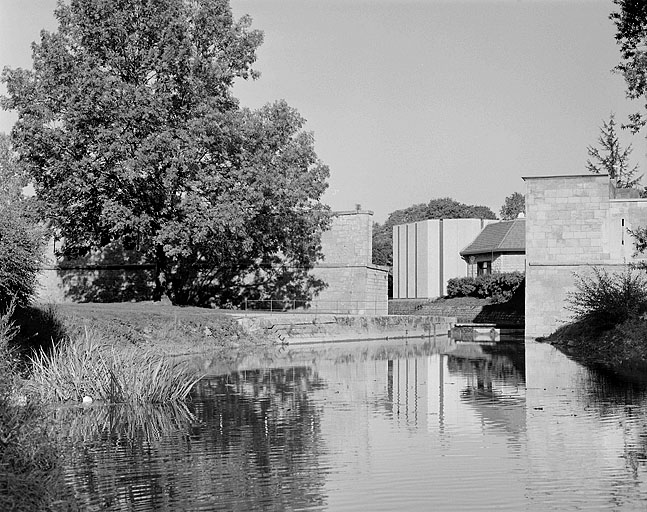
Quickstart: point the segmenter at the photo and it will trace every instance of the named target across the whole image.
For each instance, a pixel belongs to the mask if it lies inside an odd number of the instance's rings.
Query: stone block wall
[[[312,301],[310,310],[328,313],[359,314],[367,314],[384,315],[388,313],[387,277],[389,272],[378,267],[358,266],[319,266],[313,270],[313,274],[326,282],[328,286]]]
[[[59,258],[55,255],[57,244],[55,239],[51,239],[45,249],[45,263],[39,275],[36,300],[41,303],[92,302],[121,302],[151,300],[154,286],[154,266],[144,262],[141,255],[131,250],[125,250],[118,244],[110,244],[102,251],[96,251],[77,259]]]
[[[521,272],[525,271],[526,258],[525,254],[504,253],[496,256],[492,264],[492,271],[499,273],[515,272],[516,271]]]
[[[372,256],[372,211],[357,210],[349,211],[334,212],[330,229],[323,233],[321,241],[324,255],[323,265],[341,264],[346,265],[370,265]]]
[[[547,335],[571,319],[571,314],[566,307],[569,292],[575,291],[575,275],[589,275],[593,266],[613,272],[621,272],[627,264],[635,260],[633,242],[628,230],[647,224],[647,200],[619,196],[607,175],[589,175],[526,177],[526,314],[526,334],[534,337]]]
[[[388,314],[388,268],[371,265],[372,247],[372,212],[359,210],[333,213],[331,229],[322,235],[323,262],[314,269],[313,273],[329,285],[312,303],[312,307],[332,312],[378,314]],[[38,301],[42,303],[83,302],[112,302],[152,300],[154,266],[146,263],[136,251],[127,251],[116,245],[75,260],[59,259],[55,256],[55,241],[51,240],[47,252],[47,263],[40,273]]]
[[[330,229],[322,237],[322,250],[325,256],[323,261],[313,270],[313,275],[325,281],[328,286],[312,301],[311,308],[320,311],[356,314],[372,314],[383,315],[388,313],[388,268],[371,264],[372,250],[372,212],[362,210],[334,212]]]
[[[526,200],[526,251],[529,264],[545,263],[575,263],[609,260],[607,221],[609,210],[610,181],[607,175],[568,176],[525,178],[527,187]]]

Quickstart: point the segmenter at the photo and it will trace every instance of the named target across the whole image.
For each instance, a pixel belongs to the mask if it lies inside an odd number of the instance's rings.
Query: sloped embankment
[[[523,328],[525,324],[525,289],[520,287],[508,302],[501,303],[492,303],[491,299],[470,297],[430,299],[389,299],[389,315],[422,315],[456,317],[458,323],[482,323],[495,324],[499,327],[506,328]]]

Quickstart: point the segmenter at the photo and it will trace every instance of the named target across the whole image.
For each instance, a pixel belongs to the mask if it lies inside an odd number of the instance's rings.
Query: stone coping
[[[610,176],[607,174],[561,174],[549,175],[527,176],[521,176],[522,180],[540,179],[573,178],[581,179],[584,178],[597,178],[604,177],[608,178]]]

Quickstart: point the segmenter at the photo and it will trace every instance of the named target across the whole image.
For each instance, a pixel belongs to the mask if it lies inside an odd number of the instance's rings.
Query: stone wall
[[[360,210],[334,213],[330,230],[322,235],[322,250],[325,256],[323,261],[313,270],[313,275],[325,281],[328,286],[312,301],[311,308],[315,310],[342,313],[383,315],[388,313],[388,268],[371,264],[372,250],[372,212]]]
[[[524,254],[503,253],[496,256],[492,264],[492,271],[500,273],[514,272],[516,271],[523,272],[525,271],[526,255]]]
[[[45,249],[45,264],[40,272],[37,293],[37,301],[41,303],[92,302],[119,302],[151,300],[154,286],[154,265],[146,264],[136,251],[124,250],[119,244],[111,244],[102,251],[95,251],[85,256],[74,259],[64,258],[57,258],[55,254],[57,243],[55,239],[51,239]]]
[[[313,270],[313,274],[326,282],[329,286],[312,302],[312,307],[329,312],[368,314],[388,314],[388,268],[372,265],[372,212],[359,210],[333,213],[331,229],[322,235],[323,262]],[[139,254],[116,245],[75,260],[56,258],[55,253],[55,241],[51,240],[47,248],[46,263],[40,274],[37,300],[42,303],[83,302],[115,302],[152,300],[154,266],[146,263]]]
[[[575,275],[589,275],[593,266],[607,269],[612,272],[624,270],[626,264],[634,260],[633,243],[627,229],[647,224],[647,199],[619,198],[607,175],[571,175],[559,176],[526,177],[526,292],[526,333],[530,336],[545,336],[572,318],[566,307],[568,294],[575,290]]]
[[[467,277],[477,277],[478,273],[478,264],[481,262],[487,262],[491,261],[491,269],[493,273],[502,273],[519,271],[524,273],[526,264],[525,253],[518,254],[512,253],[498,253],[500,254],[488,255],[483,254],[481,255],[470,256],[467,265]]]
[[[321,242],[324,255],[323,265],[357,265],[362,266],[371,265],[372,259],[372,220],[373,212],[364,210],[345,211],[333,212],[331,228],[322,234]]]

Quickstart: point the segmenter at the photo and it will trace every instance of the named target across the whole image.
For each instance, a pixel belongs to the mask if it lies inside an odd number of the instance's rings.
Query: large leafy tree
[[[519,215],[525,213],[525,196],[518,192],[514,192],[514,193],[506,197],[503,205],[500,211],[500,215],[503,220],[509,220],[516,219]]]
[[[22,164],[31,177],[45,213],[64,240],[63,253],[79,255],[112,244],[139,248],[155,266],[155,299],[166,293],[176,302],[194,304],[236,302],[245,297],[274,293],[308,294],[313,283],[306,272],[320,256],[319,237],[328,222],[326,208],[318,202],[326,186],[327,170],[314,153],[312,135],[303,131],[304,119],[284,102],[276,102],[257,111],[241,109],[230,91],[235,80],[259,75],[252,67],[263,35],[252,28],[248,16],[235,21],[227,0],[74,0],[57,8],[58,31],[41,33],[41,43],[33,45],[33,70],[4,69],[3,78],[9,93],[2,106],[18,111],[19,119],[11,133]]]
[[[647,108],[647,3],[643,0],[614,0],[614,4],[618,5],[620,9],[610,15],[616,26],[616,41],[620,47],[621,61],[615,69],[624,76],[627,88],[627,96],[631,99],[646,101],[645,108]],[[643,114],[638,112],[631,115],[629,126],[636,134],[647,122]]]
[[[638,175],[638,165],[631,166],[629,162],[629,158],[632,152],[632,146],[622,147],[617,136],[615,116],[611,113],[608,121],[603,121],[598,140],[599,147],[588,146],[587,150],[589,157],[586,166],[588,171],[597,174],[604,173],[609,174],[610,178],[618,187],[625,188],[630,188],[636,186],[640,181],[643,175]]]
[[[384,224],[375,223],[373,227],[372,243],[373,247],[373,262],[382,265],[392,266],[393,262],[392,231],[395,225],[432,219],[455,218],[471,218],[496,219],[495,214],[486,206],[469,205],[461,203],[450,198],[431,199],[428,203],[416,204],[404,209],[393,211],[388,217]]]

